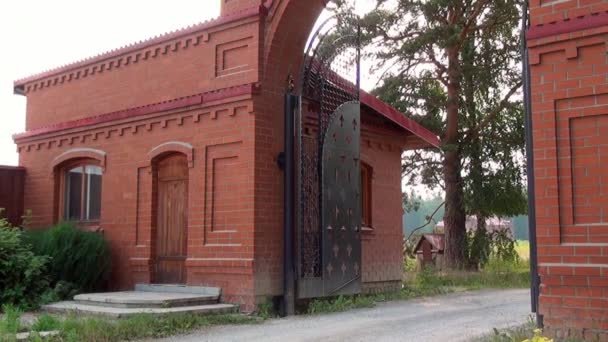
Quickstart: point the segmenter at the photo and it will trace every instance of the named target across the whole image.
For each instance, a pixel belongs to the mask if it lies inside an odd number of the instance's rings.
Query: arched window
[[[372,228],[372,178],[373,170],[371,166],[367,164],[362,162],[361,165],[361,195],[362,205],[361,203],[362,223],[363,227]]]
[[[83,160],[76,162],[67,164],[60,169],[60,209],[60,214],[63,219],[67,221],[89,222],[93,223],[99,221],[101,212],[101,197],[102,175],[102,168],[98,164],[91,160]]]

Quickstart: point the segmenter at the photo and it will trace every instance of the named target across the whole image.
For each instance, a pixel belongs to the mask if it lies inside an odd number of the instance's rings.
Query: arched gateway
[[[134,284],[161,281],[221,287],[224,301],[241,304],[242,310],[253,310],[256,304],[284,295],[284,284],[294,284],[297,297],[308,297],[400,287],[402,254],[401,155],[405,149],[437,147],[437,137],[383,102],[355,87],[351,97],[335,102],[324,125],[314,120],[324,111],[323,102],[303,92],[300,75],[317,61],[304,58],[305,44],[326,0],[222,0],[222,12],[219,18],[14,82],[16,93],[28,97],[26,132],[14,136],[20,155],[20,165],[26,168],[25,206],[33,211],[32,226],[46,226],[62,219],[60,196],[54,196],[58,180],[48,178],[48,165],[61,154],[74,149],[104,150],[104,171],[101,175],[100,216],[85,224],[98,226],[113,248],[112,288],[132,288]],[[297,218],[284,225],[284,170],[277,165],[285,148],[284,130],[285,107],[290,77],[294,77],[301,109],[295,148],[295,181],[302,180],[303,161],[314,153],[320,164],[309,171],[322,170],[308,185],[321,190],[310,204],[301,199],[307,188],[299,187]],[[312,244],[312,270],[302,266],[304,221],[325,232]],[[322,88],[341,93],[349,80],[338,73],[313,73]],[[179,248],[166,255],[159,255],[159,231]],[[295,236],[295,247],[285,255],[284,231]],[[312,152],[307,150],[305,140],[326,137]],[[162,156],[150,162],[150,153],[162,145]],[[173,204],[185,207],[179,216],[170,211]],[[163,258],[177,260],[173,266],[159,265]],[[177,172],[181,177],[164,177],[166,170]],[[165,164],[174,159],[180,170]],[[296,269],[293,279],[286,279],[290,270]],[[283,261],[293,259],[294,264],[285,266]]]

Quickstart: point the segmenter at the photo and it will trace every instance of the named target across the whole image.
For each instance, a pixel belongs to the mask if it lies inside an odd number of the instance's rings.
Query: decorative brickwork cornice
[[[250,18],[266,14],[268,9],[264,6],[257,6],[248,9],[167,33],[82,60],[14,81],[14,93],[19,94],[27,94],[28,92],[88,77],[97,74],[114,70],[138,63],[144,62],[153,58],[186,49],[209,41],[209,36],[215,28],[244,20]]]
[[[118,139],[132,135],[155,134],[158,130],[202,124],[207,119],[213,120],[233,118],[253,113],[253,109],[251,99],[242,96],[226,102],[220,102],[215,104],[194,106],[158,113],[112,122],[105,124],[95,125],[57,132],[53,134],[44,134],[16,141],[18,145],[17,151],[21,153],[45,150],[68,146],[86,146],[92,142],[111,139]]]
[[[545,38],[574,32],[588,29],[592,29],[604,26],[608,26],[608,11],[603,12],[598,12],[574,18],[569,18],[559,21],[543,24],[536,25],[529,28],[526,37],[528,40]]]
[[[99,115],[87,117],[82,119],[64,122],[53,125],[32,130],[26,132],[13,135],[14,141],[19,144],[23,141],[48,134],[56,133],[68,130],[87,127],[122,120],[135,118],[154,113],[163,112],[210,103],[244,95],[252,95],[259,91],[259,84],[246,84],[239,86],[218,90],[162,102]]]

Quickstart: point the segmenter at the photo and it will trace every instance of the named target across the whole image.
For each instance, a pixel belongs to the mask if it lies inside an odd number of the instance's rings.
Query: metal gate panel
[[[330,18],[320,26],[312,38],[305,54],[299,81],[299,109],[296,120],[297,233],[295,250],[297,287],[296,292],[298,298],[308,298],[360,292],[361,254],[360,228],[361,224],[360,171],[359,159],[360,137],[359,77],[360,65],[359,32],[339,33],[346,31],[336,29],[339,25],[338,18]]]
[[[360,167],[360,105],[358,101],[344,103],[337,109],[328,129],[324,140],[322,170],[322,233],[324,285],[324,295],[348,294],[359,293],[361,286],[360,282],[361,266],[361,190]]]

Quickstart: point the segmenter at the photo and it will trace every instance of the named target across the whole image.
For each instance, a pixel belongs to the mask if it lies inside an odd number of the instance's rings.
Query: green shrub
[[[0,340],[3,341],[13,336],[17,333],[21,331],[21,323],[20,319],[22,314],[21,310],[14,306],[9,304],[2,305],[2,310],[4,313],[4,317],[0,321]]]
[[[0,303],[7,304],[12,304],[19,307],[28,308],[36,307],[40,296],[48,287],[47,269],[49,261],[49,257],[37,255],[33,252],[30,244],[26,243],[22,232],[20,229],[12,227],[5,219],[0,219]]]
[[[30,329],[31,331],[42,332],[47,331],[51,331],[59,329],[62,323],[54,316],[47,314],[41,314],[37,319]]]
[[[40,255],[45,255],[51,257],[50,269],[51,283],[60,298],[65,298],[74,294],[74,290],[89,291],[98,291],[104,289],[108,278],[111,266],[111,258],[108,246],[102,235],[98,233],[80,230],[70,223],[62,223],[46,230],[28,231],[28,236],[33,246],[34,252]]]
[[[313,299],[308,305],[307,312],[309,314],[317,314],[322,313],[339,312],[357,308],[368,308],[374,306],[374,299],[369,296],[359,295],[347,296],[341,295],[337,297]]]

